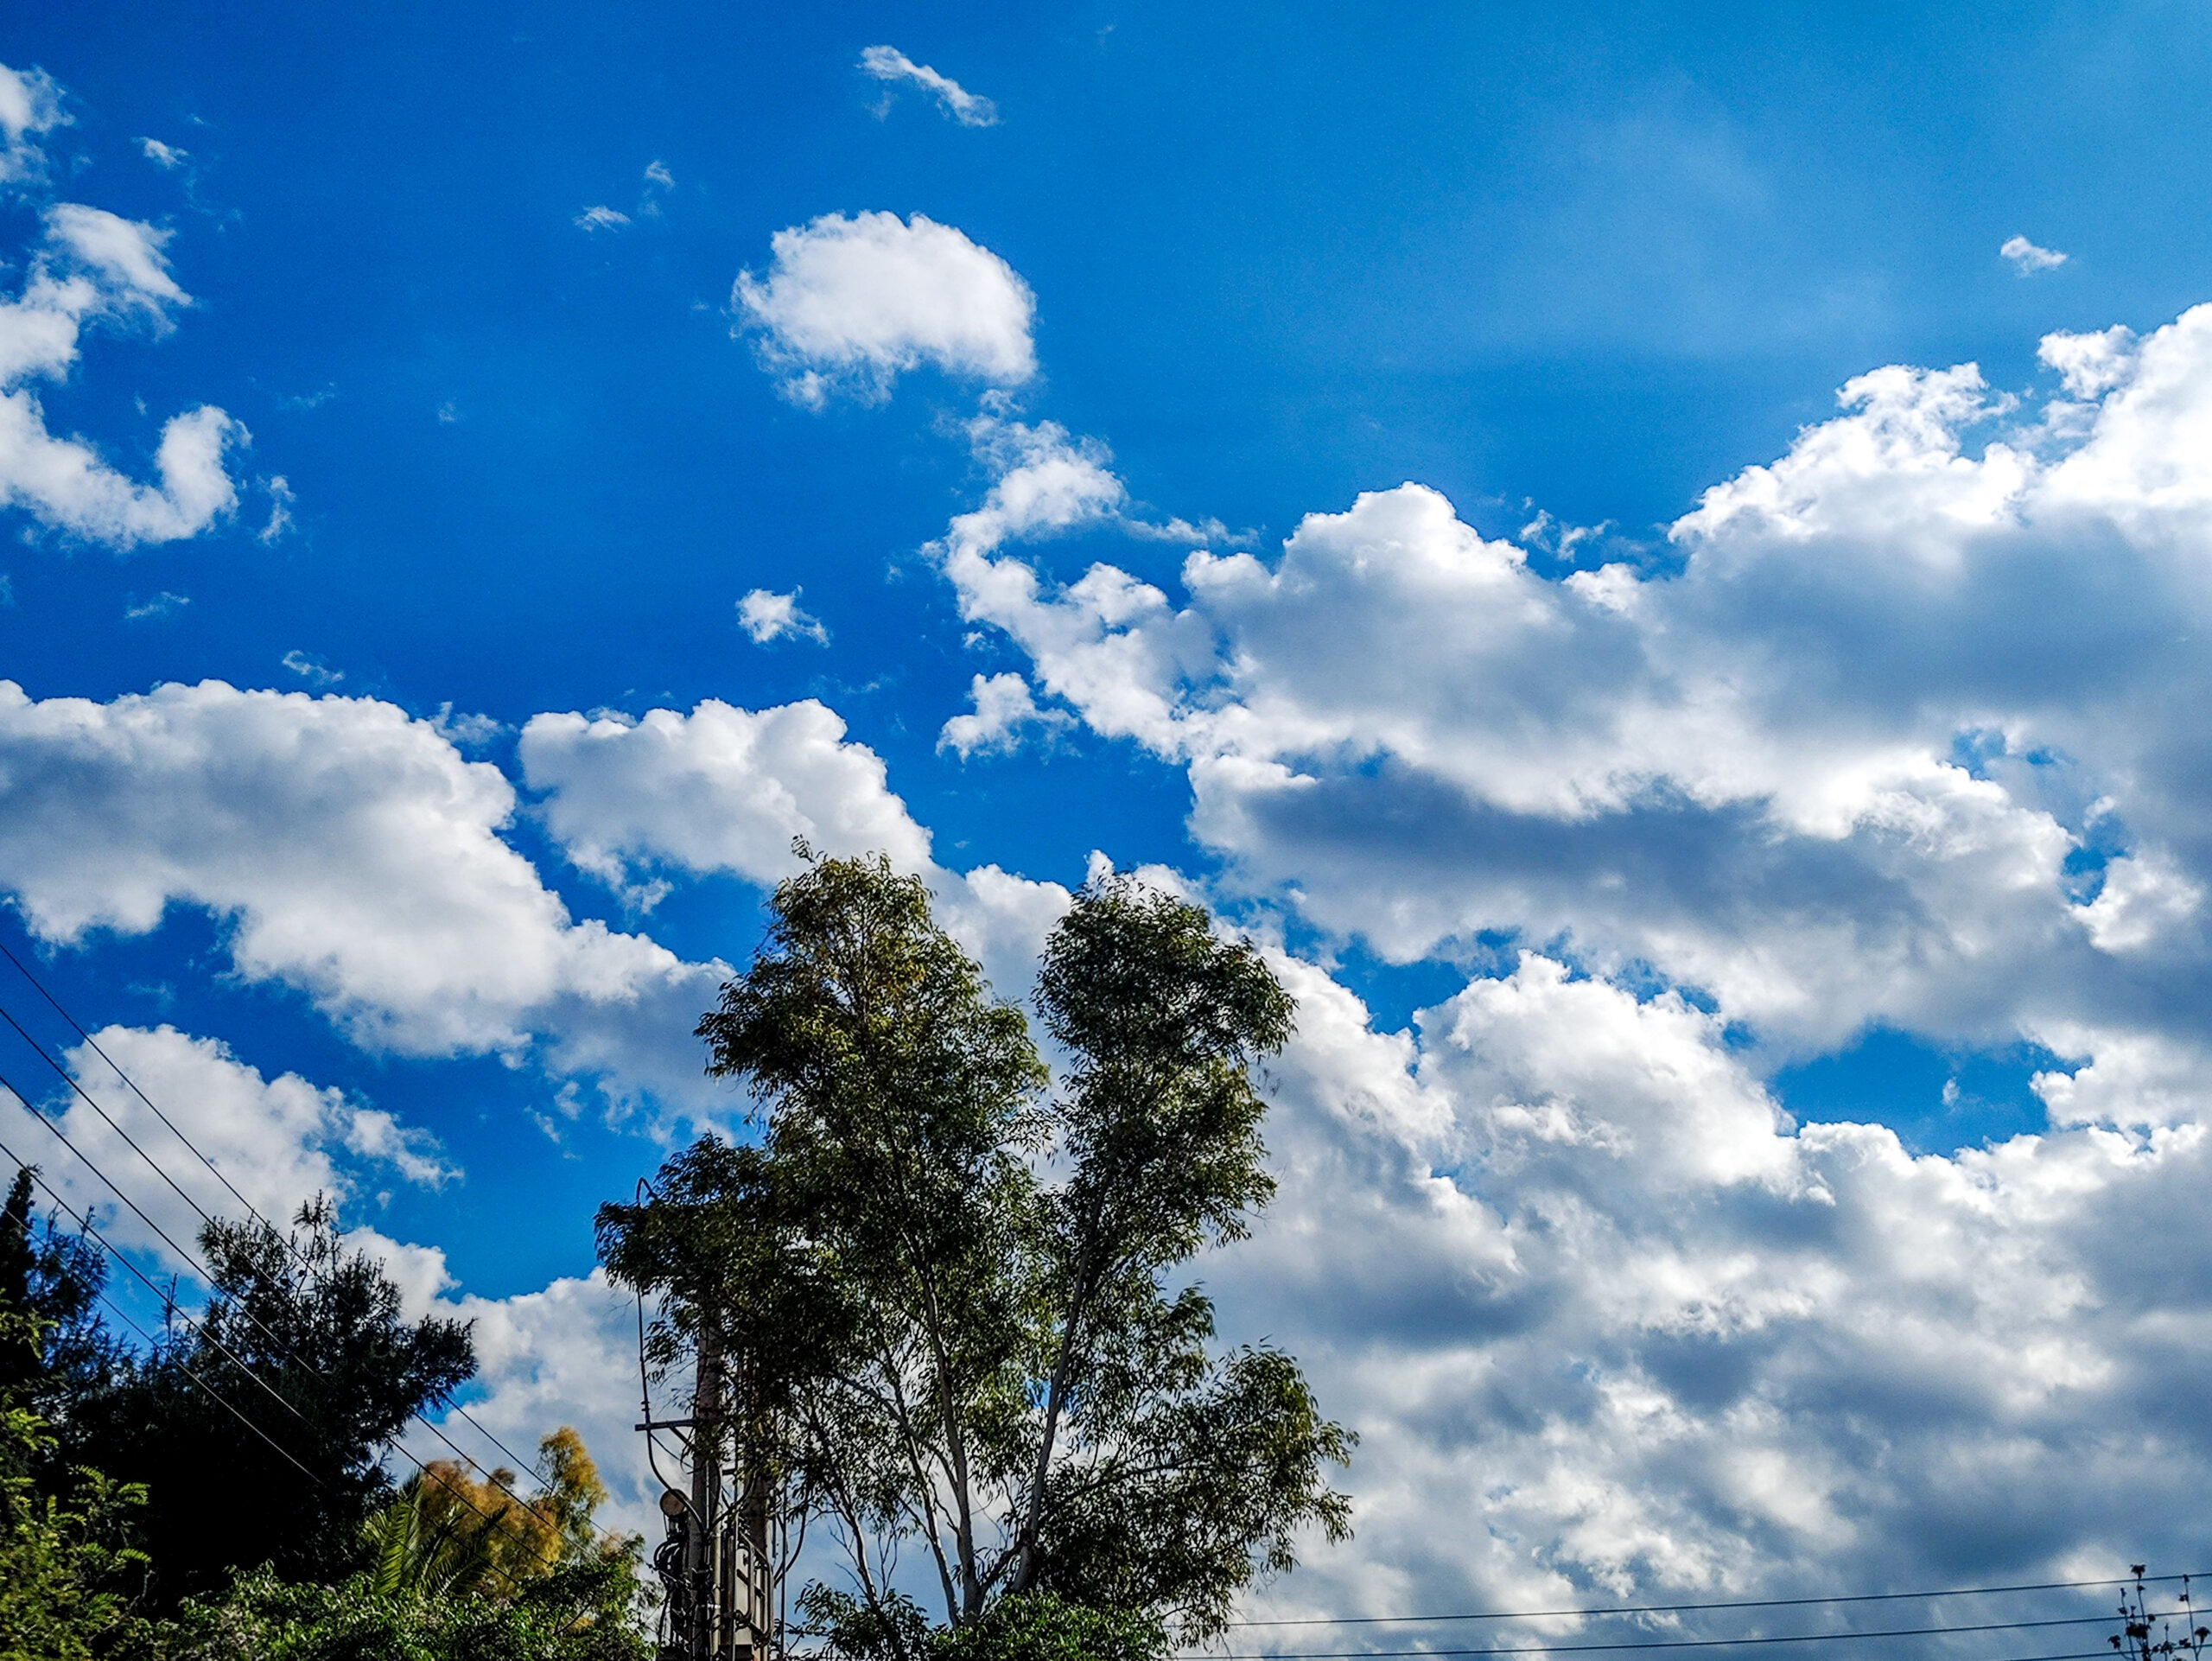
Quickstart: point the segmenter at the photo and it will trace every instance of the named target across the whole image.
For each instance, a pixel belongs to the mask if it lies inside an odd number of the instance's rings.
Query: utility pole
[[[741,1485],[738,1503],[728,1524],[730,1573],[725,1583],[732,1661],[771,1661],[774,1631],[774,1561],[771,1554],[769,1453],[760,1404],[747,1357],[739,1454]]]
[[[703,1299],[699,1308],[697,1369],[692,1407],[690,1493],[684,1565],[690,1588],[691,1630],[683,1637],[692,1661],[721,1661],[720,1621],[724,1599],[721,1593],[720,1509],[721,1482],[721,1434],[723,1370],[717,1311]]]
[[[671,1488],[661,1499],[669,1533],[652,1557],[667,1600],[667,1642],[658,1661],[779,1661],[774,1612],[775,1576],[770,1536],[771,1491],[766,1442],[753,1391],[729,1389],[733,1369],[723,1351],[718,1312],[710,1298],[698,1300],[696,1371],[690,1418],[674,1421],[644,1420],[639,1430],[689,1429],[689,1494]],[[722,1505],[724,1438],[732,1428],[740,1492],[734,1506]],[[741,1386],[750,1386],[750,1370],[741,1354],[734,1371]]]

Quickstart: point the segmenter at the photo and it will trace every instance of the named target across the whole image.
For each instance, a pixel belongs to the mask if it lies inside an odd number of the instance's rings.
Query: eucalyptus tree
[[[1221,1632],[1237,1592],[1260,1574],[1291,1568],[1301,1532],[1344,1538],[1349,1508],[1324,1471],[1348,1456],[1352,1438],[1322,1414],[1294,1359],[1268,1346],[1217,1350],[1213,1307],[1185,1267],[1205,1246],[1244,1237],[1270,1193],[1255,1068],[1290,1036],[1294,1004],[1249,943],[1220,939],[1205,910],[1117,874],[1089,884],[1048,939],[1033,1002],[1063,1067],[1054,1080],[1019,1008],[992,997],[978,967],[931,918],[925,888],[880,859],[814,859],[805,869],[778,888],[764,945],[701,1023],[711,1073],[748,1087],[760,1134],[747,1146],[705,1138],[664,1166],[648,1199],[600,1211],[601,1252],[616,1280],[663,1300],[652,1350],[664,1367],[679,1361],[708,1327],[734,1364],[726,1411],[752,1473],[772,1480],[795,1531],[826,1528],[841,1546],[849,1584],[813,1583],[799,1600],[807,1619],[849,1654],[914,1655],[930,1640],[899,1554],[918,1549],[947,1629],[1015,1632],[1017,1607],[1103,1610],[1188,1640]]]

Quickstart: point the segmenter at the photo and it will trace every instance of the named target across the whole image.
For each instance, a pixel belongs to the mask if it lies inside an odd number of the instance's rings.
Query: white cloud
[[[98,1206],[108,1238],[173,1272],[192,1272],[160,1235],[194,1256],[203,1215],[243,1220],[247,1206],[281,1224],[316,1192],[342,1200],[391,1176],[434,1188],[460,1177],[433,1137],[334,1089],[314,1085],[293,1072],[267,1079],[217,1041],[190,1036],[166,1025],[149,1029],[109,1026],[66,1054],[68,1071],[91,1102],[62,1090],[44,1104],[46,1114],[84,1156],[81,1161],[12,1104],[6,1110],[8,1145],[31,1161],[78,1212]],[[89,1168],[94,1165],[143,1209],[152,1225],[119,1201]]]
[[[480,748],[510,729],[492,716],[480,713],[455,713],[452,703],[448,701],[441,704],[436,713],[428,720],[431,728],[450,743],[460,748]]]
[[[2101,951],[2115,954],[2133,952],[2172,937],[2175,929],[2197,914],[2204,895],[2203,886],[2181,871],[2161,850],[2113,859],[2105,869],[2101,888],[2094,900],[2075,910],[2093,943]]]
[[[190,596],[164,590],[147,601],[127,601],[124,614],[127,620],[157,619],[175,614],[191,603]]]
[[[661,1128],[726,1113],[728,1095],[701,1079],[691,1029],[730,972],[726,964],[683,962],[645,936],[577,919],[500,834],[517,808],[515,791],[498,768],[459,752],[500,730],[483,717],[417,719],[373,698],[241,690],[213,681],[112,700],[33,699],[0,682],[0,885],[37,939],[83,949],[102,934],[145,934],[175,905],[199,907],[219,919],[232,969],[244,979],[292,986],[363,1047],[429,1056],[488,1052],[594,1084],[614,1111],[650,1107]],[[958,936],[1017,992],[1067,891],[985,867],[963,876],[942,870],[871,750],[847,740],[841,718],[811,700],[753,713],[709,700],[688,714],[655,710],[640,721],[543,714],[524,726],[518,754],[548,829],[571,860],[642,908],[667,891],[667,875],[728,872],[766,885],[794,870],[793,836],[830,852],[882,851],[938,891]]]
[[[524,727],[518,752],[528,787],[548,795],[543,809],[547,826],[573,862],[618,888],[647,877],[659,865],[693,874],[726,871],[768,885],[799,869],[790,843],[801,836],[827,854],[883,851],[904,869],[918,869],[928,860],[929,837],[887,786],[885,765],[869,748],[846,741],[843,719],[814,699],[753,712],[709,699],[689,714],[654,709],[636,722],[574,714],[540,714]]]
[[[938,749],[953,749],[964,761],[976,754],[1009,753],[1017,748],[1029,729],[1041,725],[1049,728],[1065,724],[1071,719],[1062,710],[1042,710],[1036,705],[1027,681],[1019,674],[1002,673],[988,678],[976,674],[969,691],[974,713],[952,716],[942,726]]]
[[[665,1112],[710,1110],[687,1033],[727,972],[719,964],[687,964],[646,938],[578,920],[499,834],[516,807],[513,789],[495,767],[466,761],[435,726],[374,699],[242,691],[213,681],[99,703],[64,697],[35,703],[11,683],[0,683],[0,883],[35,937],[53,945],[84,945],[101,931],[131,936],[155,929],[173,903],[200,907],[224,921],[226,952],[240,977],[296,987],[359,1045],[415,1054],[496,1052],[515,1060],[534,1053],[552,1071],[597,1074],[611,1099],[626,1104],[649,1091]]]
[[[189,152],[149,137],[142,137],[137,141],[143,155],[149,161],[164,170],[173,171],[186,165],[189,159]]]
[[[270,516],[262,529],[255,533],[256,540],[265,545],[271,545],[279,541],[295,527],[296,522],[292,511],[298,499],[283,474],[273,474],[264,484],[270,502]]]
[[[877,80],[893,85],[909,82],[935,97],[944,111],[961,125],[985,128],[996,124],[996,107],[989,99],[967,92],[956,81],[927,66],[918,65],[899,50],[884,44],[865,48],[859,60],[858,69]]]
[[[655,709],[639,720],[546,714],[534,717],[523,731],[518,752],[528,786],[546,795],[541,810],[548,829],[569,859],[640,906],[652,906],[667,891],[664,873],[728,873],[765,888],[800,869],[791,842],[800,836],[824,854],[884,853],[897,869],[922,876],[936,896],[942,920],[1007,996],[1027,996],[1045,935],[1071,900],[1065,887],[1014,875],[992,864],[958,875],[931,860],[930,835],[889,789],[883,761],[864,745],[848,740],[842,718],[813,699],[753,712],[709,699],[690,713]]]
[[[564,1423],[580,1431],[611,1493],[599,1523],[619,1532],[645,1533],[650,1544],[659,1539],[664,1523],[656,1508],[661,1487],[650,1471],[643,1438],[632,1429],[639,1418],[639,1392],[636,1305],[597,1269],[586,1276],[557,1278],[543,1289],[493,1300],[471,1295],[448,1297],[435,1306],[435,1313],[470,1321],[483,1397],[468,1403],[469,1416],[522,1456],[534,1455],[538,1439]],[[446,1434],[487,1468],[511,1462],[472,1424],[455,1413],[440,1422]],[[403,1440],[420,1460],[453,1457],[446,1444],[417,1425]],[[681,1386],[671,1384],[657,1391],[654,1405],[660,1416],[675,1416]],[[681,1483],[681,1473],[664,1450],[662,1467]]]
[[[2064,252],[2040,247],[2024,236],[2015,235],[2005,241],[1999,251],[2001,257],[2013,264],[2018,276],[2025,277],[2056,268],[2068,261],[2069,256]]]
[[[807,639],[822,645],[829,644],[828,632],[819,620],[798,607],[799,589],[785,594],[758,588],[747,594],[737,602],[741,626],[755,644],[766,645],[783,639]]]
[[[1685,1595],[1783,1595],[2065,1573],[2064,1565],[2187,1556],[2190,1473],[2212,1447],[2173,1378],[2196,1367],[2211,1326],[2201,1229],[2144,1227],[2211,1174],[2201,1126],[2126,1134],[2090,1123],[1949,1157],[1910,1157],[1878,1126],[1790,1124],[1726,1042],[1720,1022],[1666,995],[1646,1002],[1530,955],[1508,977],[1476,980],[1404,1034],[1371,1031],[1357,1001],[1309,965],[1278,960],[1301,1000],[1299,1037],[1272,1072],[1283,1106],[1268,1128],[1281,1192],[1254,1240],[1205,1266],[1232,1335],[1267,1333],[1306,1360],[1322,1402],[1363,1434],[1351,1476],[1357,1533],[1262,1594],[1266,1613],[1541,1607]],[[2148,1058],[2135,1080],[2202,1067],[2201,1053]],[[2098,1086],[2107,1108],[2132,1088],[2118,1078]]]
[[[37,141],[41,135],[68,124],[69,118],[62,108],[60,87],[40,69],[16,70],[0,64],[0,185],[33,183],[45,176],[46,157]]]
[[[142,326],[158,334],[172,326],[174,310],[191,303],[171,274],[162,249],[169,233],[81,204],[60,204],[45,211],[43,239],[16,298],[0,302],[0,503],[22,508],[54,530],[119,549],[194,536],[236,507],[236,488],[223,466],[226,449],[249,441],[243,425],[211,405],[175,416],[165,424],[156,459],[158,487],[137,483],[112,468],[84,440],[56,437],[48,430],[41,403],[25,381],[64,379],[78,360],[82,328],[99,321]]]
[[[588,232],[616,229],[631,223],[629,216],[602,203],[588,207],[575,217],[573,222],[576,226]]]
[[[167,324],[168,307],[188,305],[191,302],[172,277],[163,250],[172,233],[103,210],[79,204],[65,203],[50,207],[45,213],[48,249],[68,264],[94,277],[105,304],[141,306],[159,323]]]
[[[649,163],[644,171],[643,178],[646,184],[665,190],[674,189],[675,181],[671,172],[663,161],[657,159]]]
[[[1879,1019],[1951,1041],[2003,1041],[2074,1019],[2120,1021],[2144,996],[2120,960],[2151,956],[2194,985],[2212,983],[2198,900],[2212,873],[2198,754],[2212,688],[2190,642],[2208,603],[2193,554],[2212,523],[2212,309],[2149,335],[2055,336],[2044,348],[2069,398],[2038,416],[1987,396],[1976,370],[1878,369],[1844,388],[1840,415],[1803,430],[1785,455],[1717,484],[1673,530],[1681,574],[1647,578],[1624,564],[1546,579],[1512,545],[1478,536],[1437,493],[1411,484],[1304,520],[1275,562],[1202,550],[1185,562],[1180,599],[1105,563],[1063,585],[1008,545],[1065,528],[1113,524],[1128,494],[1102,448],[1047,428],[994,427],[995,483],[934,547],[966,617],[996,627],[1029,658],[1033,679],[1102,734],[1130,738],[1190,769],[1193,830],[1227,862],[1231,888],[1283,897],[1313,923],[1399,959],[1465,949],[1483,932],[1558,943],[1600,971],[1642,964],[1706,992],[1782,1050],[1823,1047]],[[2102,892],[2082,898],[2067,862],[2092,840],[2112,854]]]
[[[850,217],[835,213],[775,233],[767,276],[741,272],[733,290],[733,305],[745,328],[759,334],[761,359],[794,402],[817,409],[836,393],[880,402],[899,374],[925,366],[1006,387],[1030,379],[1036,369],[1031,332],[1034,298],[1007,262],[957,231],[917,213],[906,221],[888,212],[864,212]]]
[[[340,684],[345,679],[344,671],[329,669],[317,658],[297,649],[286,651],[281,660],[282,665],[307,682],[309,686],[321,690]]]
[[[2044,336],[2038,346],[2038,360],[2060,373],[2063,387],[2071,397],[2093,399],[2124,382],[2133,372],[2136,337],[2133,330],[2117,324],[2103,331],[2078,334],[2058,332]]]

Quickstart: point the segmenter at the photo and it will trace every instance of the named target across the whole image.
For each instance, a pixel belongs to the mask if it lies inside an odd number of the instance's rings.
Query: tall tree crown
[[[991,998],[978,968],[931,918],[926,889],[878,858],[814,860],[777,889],[763,947],[700,1024],[712,1074],[743,1081],[758,1106],[757,1146],[704,1139],[664,1167],[651,1200],[601,1209],[601,1255],[618,1282],[665,1296],[654,1353],[672,1363],[708,1321],[733,1354],[739,1458],[776,1476],[795,1515],[822,1523],[844,1547],[853,1590],[812,1585],[801,1605],[834,1647],[857,1657],[916,1657],[928,1623],[893,1577],[902,1546],[927,1554],[950,1629],[1018,1629],[1014,1607],[1111,1609],[1196,1639],[1223,1630],[1237,1591],[1259,1574],[1291,1568],[1302,1530],[1342,1537],[1349,1512],[1322,1468],[1349,1455],[1351,1436],[1321,1415],[1294,1359],[1266,1347],[1215,1353],[1212,1305],[1195,1286],[1169,1293],[1166,1277],[1207,1244],[1240,1238],[1271,1193],[1254,1067],[1289,1038],[1293,1002],[1249,943],[1220,939],[1204,909],[1113,874],[1086,886],[1048,941],[1034,1001],[1041,1028],[1067,1060],[1055,1091],[1019,1009]]]

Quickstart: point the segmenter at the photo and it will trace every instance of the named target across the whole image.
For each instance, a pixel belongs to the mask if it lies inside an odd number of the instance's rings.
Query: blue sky
[[[46,353],[0,388],[49,445],[0,443],[0,888],[54,990],[266,1166],[266,1195],[336,1182],[358,1223],[501,1333],[486,1400],[524,1435],[592,1381],[589,1211],[733,1102],[699,1085],[687,1023],[751,945],[792,831],[924,870],[1005,990],[1095,851],[1188,886],[1314,976],[1280,1125],[1285,1220],[1220,1274],[1235,1331],[1301,1331],[1374,1448],[1374,1537],[1407,1597],[1767,1585],[1808,1561],[1878,1576],[1940,1519],[1929,1494],[1859,1489],[1799,1380],[1866,1309],[1923,1319],[1868,1231],[1807,1269],[1803,1228],[1753,1219],[1743,1193],[1939,1220],[1988,1193],[2005,1233],[1958,1257],[1951,1295],[2041,1335],[2042,1405],[1946,1419],[1932,1360],[1905,1379],[1891,1450],[2024,1437],[2063,1468],[2090,1424],[2164,1410],[2129,1391],[2135,1315],[2094,1291],[2031,1319],[1986,1264],[2094,1289],[2126,1250],[2025,1195],[2147,1193],[2195,1170],[2209,846],[2198,830],[2205,349],[2188,308],[2212,296],[2211,22],[2198,7],[1206,8],[165,10],[85,4],[8,18],[3,346]],[[1786,1357],[1729,1400],[1826,1511],[1747,1499],[1769,1479],[1660,1461],[1631,1505],[1541,1462],[1542,1435],[1446,1431],[1573,1365],[1656,1392],[1721,1443],[1743,1434],[1637,1335],[1696,1329]],[[1493,1508],[1490,1545],[1452,1559],[1403,1550],[1403,1496],[1459,1461],[1494,1473],[1423,1503]],[[1292,1243],[1338,1207],[1370,1211],[1403,1282],[1319,1284]],[[1966,1557],[2023,1574],[2119,1543],[2117,1503]],[[1681,1264],[1671,1304],[1594,1245],[1539,1263],[1567,1215]],[[1496,1395],[1414,1411],[1395,1384],[1456,1357]],[[212,407],[195,461],[153,496],[166,423]],[[1594,1449],[1627,1395],[1555,1410]],[[1533,1339],[1500,1312],[1540,1295],[1562,1314]]]

